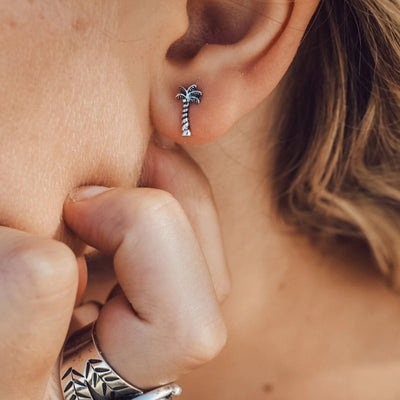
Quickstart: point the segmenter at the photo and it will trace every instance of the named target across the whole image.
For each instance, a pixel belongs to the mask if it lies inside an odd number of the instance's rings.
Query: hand
[[[206,179],[189,158],[182,151],[168,151],[152,146],[146,169],[146,184],[159,189],[112,189],[92,198],[66,203],[65,218],[70,227],[86,242],[102,251],[114,254],[115,269],[123,292],[111,299],[101,311],[97,327],[100,346],[111,365],[124,377],[139,387],[148,388],[172,381],[182,374],[200,365],[215,356],[224,344],[226,335],[217,300],[222,301],[229,290],[229,279],[227,275],[216,214]],[[0,328],[0,358],[3,368],[0,377],[0,399],[61,400],[57,358],[66,336],[76,297],[80,269],[72,251],[60,242],[36,237],[7,228],[0,227],[0,305],[2,313]]]
[[[50,388],[52,382],[58,382],[49,378],[57,376],[56,360],[66,336],[77,294],[79,272],[76,257],[66,245],[56,241],[33,236],[8,228],[0,227],[0,308],[1,312],[0,335],[0,363],[1,367],[0,382],[0,399],[15,400],[42,400],[44,392],[55,392]],[[53,396],[54,400],[62,398]]]
[[[193,161],[180,150],[165,150],[151,145],[145,170],[145,184],[154,188],[121,189],[91,188],[73,194],[74,200],[65,205],[64,215],[66,223],[83,241],[104,253],[113,254],[116,275],[123,292],[109,300],[102,309],[97,324],[97,334],[103,354],[112,367],[126,379],[141,388],[149,388],[173,381],[181,375],[210,360],[220,351],[226,340],[226,331],[218,304],[226,295],[229,285],[217,217],[207,180]]]

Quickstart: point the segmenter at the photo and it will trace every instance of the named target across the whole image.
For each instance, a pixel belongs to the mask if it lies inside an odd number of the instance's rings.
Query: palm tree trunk
[[[182,123],[182,135],[185,136],[191,136],[189,120],[188,116],[189,112],[190,102],[184,101],[183,104]]]

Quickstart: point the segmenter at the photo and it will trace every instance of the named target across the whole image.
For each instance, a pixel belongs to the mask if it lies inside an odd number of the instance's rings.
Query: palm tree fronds
[[[191,98],[192,97],[200,97],[202,96],[202,92],[197,90],[193,91],[190,93]]]
[[[193,85],[191,85],[187,90],[187,92],[191,93],[192,92],[197,89],[197,85],[195,84]]]

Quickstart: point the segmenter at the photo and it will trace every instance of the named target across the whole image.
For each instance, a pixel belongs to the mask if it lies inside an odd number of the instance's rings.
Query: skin
[[[182,380],[184,399],[313,399],[328,398],[397,399],[400,393],[393,383],[399,371],[398,298],[385,287],[361,250],[350,246],[320,250],[282,224],[274,213],[271,180],[267,179],[273,160],[273,135],[268,124],[275,114],[274,92],[291,62],[318,1],[275,2],[244,1],[240,3],[148,0],[91,1],[9,0],[0,5],[0,127],[2,182],[0,193],[2,316],[0,357],[8,367],[0,380],[8,398],[23,398],[29,390],[31,399],[61,398],[57,386],[57,358],[71,321],[77,290],[84,292],[85,264],[78,269],[77,260],[85,251],[84,243],[115,256],[116,278],[105,263],[92,265],[85,299],[105,300],[116,279],[124,292],[116,292],[99,315],[99,341],[113,367],[140,387],[149,387],[175,379],[200,365],[208,364]],[[174,101],[178,86],[191,84],[195,81],[205,94],[202,104],[191,109],[191,144],[180,136],[181,103]],[[88,306],[76,310],[72,330],[97,316],[98,309]],[[181,144],[203,170],[181,149],[164,149],[170,142],[148,147],[153,133]],[[120,187],[91,197],[79,202],[80,186]],[[223,246],[232,276],[232,291],[221,312],[218,304],[224,300],[230,287]],[[27,382],[27,387],[6,385],[11,379]],[[227,324],[228,342],[221,355],[211,362],[225,342]],[[146,167],[140,184],[147,189],[136,189],[144,163]],[[202,29],[216,23],[224,29]],[[202,12],[210,3],[214,12]],[[134,362],[140,360],[151,374]],[[186,46],[196,42],[196,52]],[[25,367],[36,362],[34,372]],[[134,287],[139,277],[144,285]],[[31,346],[20,347],[21,339]],[[44,326],[40,332],[30,326]]]
[[[1,336],[12,338],[2,342],[1,359],[10,366],[3,378],[4,396],[21,397],[29,388],[32,398],[60,397],[58,385],[57,356],[65,339],[78,285],[80,292],[85,283],[79,276],[75,258],[68,248],[57,241],[65,242],[79,258],[84,252],[83,242],[92,242],[84,233],[79,240],[79,226],[74,226],[74,212],[93,229],[98,230],[101,219],[92,213],[92,222],[79,214],[80,208],[68,196],[74,189],[86,184],[125,187],[136,187],[152,130],[149,113],[149,103],[151,76],[148,70],[157,51],[153,24],[143,24],[134,33],[138,39],[128,43],[115,39],[114,34],[129,38],[131,33],[126,31],[124,17],[131,12],[130,23],[136,24],[157,6],[157,2],[144,2],[133,10],[127,10],[123,1],[118,7],[78,2],[7,2],[1,9],[1,35],[2,49],[7,56],[1,66],[2,94],[1,112],[2,170],[13,172],[4,176],[1,194],[1,222],[3,226],[25,231],[34,236],[21,237],[14,231],[4,230],[4,243],[17,243],[16,250],[4,248],[2,254],[2,284],[8,287],[1,308],[13,310],[21,317],[14,324],[6,323]],[[187,299],[183,294],[177,307],[176,298],[166,302],[175,314],[167,320],[165,310],[157,309],[149,321],[136,317],[129,305],[141,309],[126,294],[130,291],[125,288],[124,296],[114,297],[100,315],[97,332],[102,350],[116,370],[142,388],[149,388],[174,380],[181,374],[208,360],[218,352],[224,343],[226,335],[218,304],[218,300],[200,243],[182,207],[166,193],[155,190],[147,192],[119,208],[131,225],[125,228],[106,224],[108,238],[113,230],[124,232],[119,241],[141,230],[144,252],[139,259],[128,251],[119,251],[119,243],[107,250],[124,258],[115,264],[127,269],[134,263],[146,270],[146,265],[162,267],[165,274],[182,287],[198,286],[198,296]],[[151,239],[173,268],[192,265],[179,275],[167,267],[167,263],[157,264],[148,252]],[[157,304],[155,296],[162,291],[154,284],[146,291],[144,285],[137,300]],[[17,385],[11,389],[4,383],[17,376],[17,370],[28,387]],[[21,282],[10,283],[9,265],[16,265]],[[163,233],[163,229],[173,222],[171,230],[176,232],[174,241]],[[27,377],[24,365],[29,361],[35,370]],[[110,330],[123,333],[118,342],[110,336]],[[159,22],[173,11],[160,9]],[[172,40],[178,35],[173,27],[165,34]],[[119,201],[112,201],[107,209],[111,211],[117,208]],[[47,330],[31,332],[31,327],[43,325]],[[27,349],[19,346],[24,336],[30,345]],[[148,358],[139,355],[154,344]],[[162,359],[157,356],[165,347],[170,349]],[[8,304],[7,300],[10,289],[15,295]],[[180,244],[178,233],[188,239]],[[191,306],[192,300],[207,307]],[[151,218],[151,230],[143,230]],[[76,231],[65,228],[68,221]],[[98,247],[111,245],[94,241]],[[134,212],[134,203],[143,204]],[[132,365],[137,358],[142,360],[140,364]],[[126,354],[127,346],[134,351]],[[117,315],[117,325],[111,320]],[[211,202],[203,208],[212,207]]]
[[[106,9],[99,10],[91,4],[44,1],[28,2],[23,0],[2,5],[0,38],[4,61],[1,66],[1,132],[2,148],[11,150],[2,152],[1,167],[3,171],[15,171],[13,175],[4,176],[1,194],[1,224],[52,237],[64,238],[63,228],[59,221],[66,195],[74,188],[89,183],[110,186],[122,185],[126,186],[133,185],[137,182],[144,157],[145,144],[150,134],[149,114],[146,108],[145,94],[148,90],[148,80],[142,78],[145,74],[142,64],[137,65],[131,86],[128,82],[124,67],[112,54],[113,50],[105,32],[111,27],[99,15],[114,11]],[[140,57],[144,57],[144,49],[147,43],[138,42],[132,51]],[[135,100],[143,96],[145,101],[139,102]],[[17,215],[27,216],[18,220]],[[110,75],[114,77],[113,82],[109,80]],[[6,198],[13,198],[12,203]]]
[[[179,381],[184,388],[183,399],[213,398],[243,400],[248,398],[281,400],[310,399],[381,399],[394,400],[399,397],[398,383],[400,362],[399,319],[400,304],[398,294],[388,287],[371,261],[368,252],[351,242],[318,248],[305,237],[295,234],[291,228],[281,223],[274,213],[271,181],[264,181],[272,165],[273,146],[267,148],[260,145],[265,142],[265,132],[270,132],[271,144],[273,133],[268,130],[268,119],[262,123],[262,116],[268,115],[271,106],[267,101],[239,122],[220,142],[190,151],[192,155],[202,165],[214,191],[232,283],[232,290],[222,308],[228,331],[227,345],[216,359]]]

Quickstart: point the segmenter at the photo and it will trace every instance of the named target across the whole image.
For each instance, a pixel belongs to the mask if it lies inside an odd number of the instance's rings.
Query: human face
[[[127,9],[127,1],[77,0],[5,0],[0,3],[0,165],[1,172],[0,201],[0,224],[52,237],[64,238],[64,230],[61,217],[64,200],[72,189],[82,185],[128,186],[137,184],[151,130],[149,115],[150,61],[149,47],[154,39],[153,26],[145,21],[143,14],[156,2],[150,1],[129,2],[136,10]],[[129,13],[129,29],[126,19]]]

